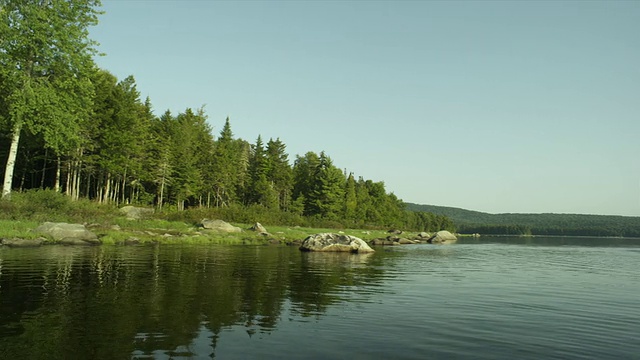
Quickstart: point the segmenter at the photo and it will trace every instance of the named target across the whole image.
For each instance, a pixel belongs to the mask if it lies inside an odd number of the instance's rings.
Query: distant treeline
[[[425,211],[449,217],[453,221],[460,233],[471,233],[505,235],[547,235],[570,236],[607,236],[640,237],[640,217],[635,217],[604,215],[560,214],[492,214],[456,208],[407,203],[407,208],[416,211]]]

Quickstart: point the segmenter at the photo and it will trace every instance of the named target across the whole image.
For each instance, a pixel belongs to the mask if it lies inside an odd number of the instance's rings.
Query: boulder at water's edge
[[[45,222],[32,231],[49,236],[59,243],[70,245],[98,245],[101,243],[98,239],[96,234],[86,229],[84,225],[80,224],[57,223]]]
[[[304,239],[299,250],[306,251],[333,252],[351,252],[355,253],[374,252],[374,250],[363,240],[353,236],[341,234],[329,233],[320,233],[311,235]]]
[[[222,220],[213,220],[203,219],[201,222],[202,228],[209,229],[224,232],[231,232],[229,233],[237,232],[241,232],[242,229],[234,226]]]
[[[457,237],[449,232],[450,231],[442,230],[444,231],[439,231],[430,238],[429,238],[428,242],[434,244],[445,244],[455,242],[457,241]]]

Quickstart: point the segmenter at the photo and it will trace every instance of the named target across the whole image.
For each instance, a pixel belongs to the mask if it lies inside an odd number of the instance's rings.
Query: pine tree
[[[309,215],[313,212],[310,197],[310,193],[312,188],[314,176],[319,163],[319,156],[313,152],[308,152],[303,156],[296,156],[293,168],[293,188],[292,197],[296,203],[296,208],[298,209],[303,208],[303,215]]]
[[[318,215],[330,219],[337,219],[341,215],[344,202],[344,189],[346,180],[341,170],[334,166],[330,158],[323,152],[321,152],[318,164],[314,172],[310,191],[308,195],[309,201],[308,200],[309,207],[308,211],[309,215]]]
[[[278,139],[274,140],[270,138],[266,148],[266,158],[268,166],[267,179],[272,185],[278,199],[278,204],[279,208],[286,211],[289,207],[291,201],[292,183],[292,169],[289,163],[287,154],[285,150],[286,148],[283,142]]]
[[[241,162],[241,156],[243,149],[241,142],[235,139],[231,128],[228,116],[217,140],[214,145],[213,157],[211,164],[211,175],[212,187],[214,195],[214,204],[216,207],[227,206],[239,198],[237,192],[240,183],[241,177],[240,173],[243,166]]]
[[[345,187],[344,217],[345,219],[350,220],[354,220],[356,216],[357,200],[356,187],[356,183],[354,177],[352,173],[350,173],[347,179]]]

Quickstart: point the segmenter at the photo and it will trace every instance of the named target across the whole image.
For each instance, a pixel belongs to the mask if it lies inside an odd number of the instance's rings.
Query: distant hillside
[[[462,233],[507,234],[561,235],[604,236],[640,237],[640,217],[601,215],[561,214],[546,213],[542,214],[516,214],[512,213],[500,214],[493,214],[450,207],[406,203],[408,210],[428,212],[449,217],[455,224],[458,231]]]

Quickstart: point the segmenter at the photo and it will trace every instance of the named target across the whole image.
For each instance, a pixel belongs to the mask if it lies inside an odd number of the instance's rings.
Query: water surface
[[[292,247],[248,246],[208,246],[72,247],[50,246],[33,249],[0,248],[0,359],[245,359],[249,358],[310,359],[640,359],[640,241],[631,239],[563,238],[482,238],[444,246],[418,245],[378,248],[376,253],[364,255],[303,253]]]

